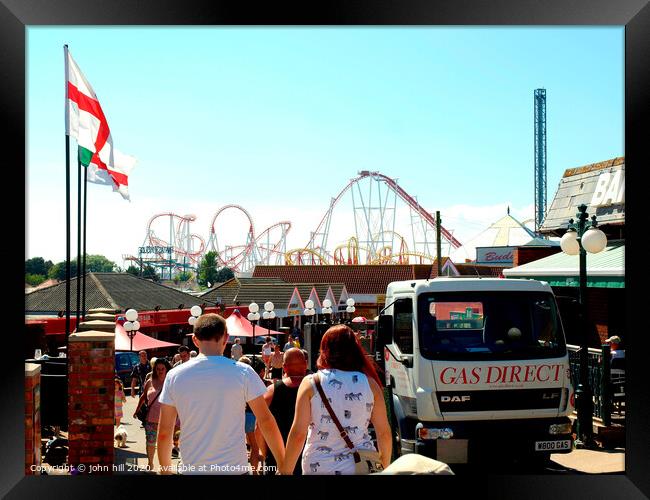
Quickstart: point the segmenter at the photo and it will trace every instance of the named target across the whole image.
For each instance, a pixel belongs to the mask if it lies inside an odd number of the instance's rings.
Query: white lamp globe
[[[305,307],[308,309],[312,309],[314,307],[314,303],[313,300],[309,299],[305,302]]]
[[[125,315],[127,320],[131,322],[135,321],[138,317],[138,313],[137,310],[133,309],[130,309],[126,311]]]
[[[352,313],[354,309],[353,310],[353,306],[347,306],[346,308],[346,312],[351,313]]]
[[[269,314],[269,319],[275,319],[276,317],[276,315],[275,311],[270,311]]]
[[[125,331],[129,332],[134,330],[133,323],[134,322],[128,321],[123,324],[123,329],[124,327]]]
[[[133,322],[133,328],[135,331],[139,331],[140,327],[140,324],[137,320]]]
[[[260,319],[260,315],[259,312],[255,312],[254,314],[254,318],[256,321]]]
[[[250,321],[254,321],[255,319],[255,314],[251,312],[249,314],[248,312],[247,319]]]
[[[267,301],[264,305],[264,307],[265,311],[269,311],[269,312],[273,310],[274,309],[274,305],[271,301]]]
[[[200,306],[196,305],[190,309],[191,314],[196,317],[200,316],[202,314],[202,310]]]
[[[268,320],[269,318],[269,314],[270,314],[268,310],[265,310],[262,315],[263,319]]]
[[[582,245],[585,250],[590,253],[597,253],[601,252],[605,248],[607,244],[607,240],[606,236],[604,232],[597,228],[589,228],[584,234],[581,240]]]
[[[330,308],[332,304],[330,300],[329,299],[325,299],[322,304],[324,308]]]
[[[253,313],[257,313],[259,311],[259,307],[257,303],[254,302],[249,305],[249,311]]]
[[[347,306],[354,306],[355,302],[356,301],[352,298],[348,298],[346,302]]]
[[[351,306],[351,312],[355,313],[354,312],[356,311],[356,307],[355,306]]]
[[[197,320],[197,317],[193,316],[190,316],[188,319],[188,323],[193,327]]]
[[[577,235],[575,231],[567,231],[562,237],[560,241],[560,245],[563,252],[569,255],[579,255],[579,244],[577,240]]]

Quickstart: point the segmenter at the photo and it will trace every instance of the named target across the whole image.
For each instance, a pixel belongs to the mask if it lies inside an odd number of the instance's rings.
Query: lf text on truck
[[[493,461],[498,456],[539,464],[547,463],[551,453],[568,453],[573,449],[572,426],[568,416],[574,410],[574,398],[564,334],[554,295],[550,286],[541,281],[491,278],[437,278],[430,280],[415,280],[389,283],[386,295],[386,307],[379,318],[376,359],[384,367],[397,454],[417,453],[451,464]]]

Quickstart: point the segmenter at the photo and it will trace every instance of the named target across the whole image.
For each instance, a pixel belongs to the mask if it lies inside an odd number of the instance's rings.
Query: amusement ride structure
[[[436,218],[419,204],[417,200],[398,185],[397,181],[378,172],[361,171],[331,200],[327,210],[304,247],[287,250],[287,235],[291,228],[290,221],[277,222],[257,234],[252,216],[241,205],[229,204],[218,209],[211,221],[207,243],[198,235],[190,232],[190,223],[197,219],[194,215],[181,216],[171,213],[156,214],[149,220],[144,245],[139,248],[139,257],[123,256],[124,260],[136,261],[141,266],[145,263],[154,267],[164,277],[171,277],[176,273],[196,269],[207,251],[217,252],[217,267],[228,267],[238,274],[251,273],[257,264],[272,265],[307,265],[398,264],[433,263],[436,257],[437,235]],[[225,228],[234,225],[226,222],[227,213],[244,215],[245,242],[238,244],[226,241]],[[462,246],[452,233],[441,226],[439,230],[442,256],[448,256],[451,251]],[[329,232],[334,228],[345,231],[353,224],[354,233],[333,247],[330,240],[342,240]],[[169,239],[154,231],[168,218]],[[352,214],[346,208],[351,202]]]

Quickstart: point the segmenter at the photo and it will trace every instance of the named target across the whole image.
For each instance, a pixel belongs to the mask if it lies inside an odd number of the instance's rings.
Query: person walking
[[[274,382],[267,390],[264,395],[264,399],[277,422],[282,438],[286,442],[293,422],[298,389],[307,371],[307,363],[302,351],[296,348],[291,348],[283,355],[283,378]],[[272,455],[267,454],[267,448],[261,433],[257,432],[256,435],[261,455],[265,460],[265,468],[271,474],[277,465]],[[300,475],[302,470],[299,459],[293,471],[294,475]]]
[[[160,396],[166,378],[172,367],[168,361],[164,358],[157,358],[154,364],[152,379],[146,383],[141,397],[135,410],[133,417],[137,419],[137,414],[145,400],[149,408],[147,415],[145,426],[146,448],[148,463],[148,470],[153,471],[155,466],[154,461],[157,439],[157,435],[161,409]],[[164,451],[167,453],[168,459],[171,460],[171,450],[169,449]],[[159,449],[158,459],[162,466],[161,452]]]
[[[243,354],[243,349],[241,345],[241,341],[239,337],[237,337],[234,342],[231,348],[231,358],[235,360],[235,361],[239,361]]]
[[[274,345],[270,336],[265,337],[265,342],[262,346],[262,360],[266,368],[266,376],[270,376],[270,363],[271,357],[274,351]]]
[[[190,355],[190,350],[187,346],[183,345],[182,345],[178,348],[179,360],[175,363],[173,364],[173,368],[174,368],[190,360],[191,356]]]
[[[178,414],[183,425],[183,438],[180,442],[181,472],[189,474],[250,474],[251,468],[247,461],[245,439],[245,404],[249,404],[263,435],[278,463],[283,464],[285,448],[279,429],[263,398],[266,387],[252,367],[222,356],[228,340],[226,321],[218,314],[210,313],[199,317],[194,325],[192,340],[200,352],[192,362],[182,365],[171,371],[166,379],[160,396],[161,412],[158,436],[158,448],[162,474],[171,474],[171,448],[174,423]]]
[[[126,401],[126,398],[123,385],[121,380],[117,376],[115,379],[115,400],[114,402],[115,426],[119,426],[123,417],[123,405]]]
[[[131,396],[134,397],[136,396],[135,388],[137,382],[138,388],[138,397],[142,394],[146,376],[151,370],[148,359],[146,351],[143,350],[138,353],[139,355],[139,364],[135,365],[132,370],[131,375]]]
[[[346,444],[315,387],[314,377],[318,376],[323,390],[331,407],[345,429],[355,449],[376,449],[367,430],[371,421],[376,433],[378,450],[383,467],[389,466],[392,449],[391,436],[381,383],[374,365],[366,355],[354,333],[347,325],[335,325],[327,330],[321,341],[319,357],[317,361],[318,372],[303,379],[298,389],[294,418],[288,438],[284,463],[279,466],[281,474],[291,474],[302,450],[302,474],[355,474],[355,463],[350,449]]]
[[[274,382],[282,377],[283,363],[283,354],[281,350],[280,351],[280,346],[276,344],[274,347],[274,353],[272,354],[270,362],[271,370],[270,378]]]

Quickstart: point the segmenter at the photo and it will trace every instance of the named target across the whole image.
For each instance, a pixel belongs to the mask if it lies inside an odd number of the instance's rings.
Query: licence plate
[[[567,450],[571,449],[571,440],[557,440],[553,441],[535,441],[535,451],[546,451]]]

